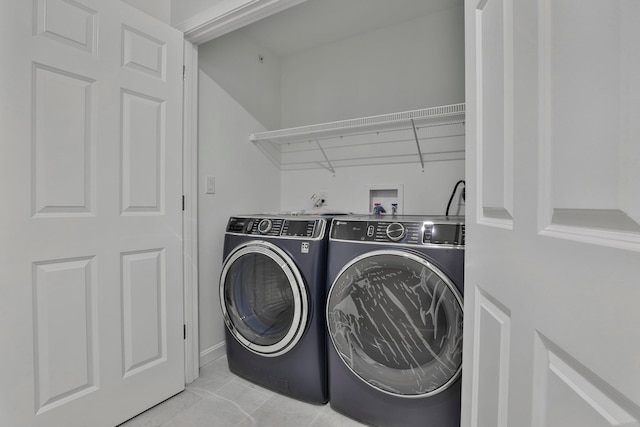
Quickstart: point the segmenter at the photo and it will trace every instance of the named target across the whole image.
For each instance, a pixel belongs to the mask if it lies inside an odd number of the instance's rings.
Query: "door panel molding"
[[[640,9],[631,2],[619,2],[615,7],[592,0],[585,2],[539,0],[539,105],[540,117],[539,198],[538,227],[541,235],[613,247],[640,251],[640,188],[628,184],[639,175],[632,167],[629,159],[640,158],[640,148],[632,141],[640,132],[640,128],[630,119],[640,108],[632,102],[640,93],[640,87],[633,82],[629,68],[640,70],[640,61],[628,58],[634,56],[627,37],[640,37],[640,30],[634,28],[632,17],[640,18]],[[584,41],[580,44],[574,43],[577,37]]]
[[[71,0],[37,0],[36,17],[35,16],[36,28],[35,34],[45,36],[64,44],[90,53],[95,54],[97,49],[98,21],[98,12],[90,8]]]
[[[475,286],[474,309],[473,368],[471,404],[471,426],[486,426],[507,427],[509,384],[509,374],[511,335],[511,314],[509,310],[498,302],[479,286]]]
[[[96,81],[92,78],[34,62],[33,65],[31,134],[32,138],[31,160],[32,176],[32,216],[37,217],[54,217],[95,216],[96,188],[96,160],[97,142]]]
[[[512,0],[483,0],[475,7],[476,33],[476,42],[475,49],[477,82],[476,87],[477,113],[476,142],[476,173],[478,200],[476,215],[478,223],[498,228],[513,229],[513,70],[513,53]],[[495,28],[500,28],[499,35],[495,35]],[[491,93],[493,96],[483,96],[484,92]]]
[[[163,214],[165,205],[164,194],[165,182],[164,155],[165,147],[166,109],[164,100],[122,88],[121,93],[121,125],[122,129],[121,138],[121,161],[122,215],[140,215]]]
[[[97,262],[94,256],[76,258],[33,262],[34,362],[36,416],[98,390],[99,369],[97,323]]]
[[[534,349],[534,389],[532,418],[534,427],[581,425],[585,427],[622,426],[636,427],[640,425],[640,408],[621,394],[590,370],[542,334],[536,330]]]
[[[165,252],[162,248],[125,253],[121,254],[122,327],[123,345],[123,377],[127,378],[166,360],[167,354],[167,322],[165,306],[166,302]]]
[[[122,25],[122,38],[123,42],[122,51],[122,66],[131,68],[150,75],[164,81],[166,80],[166,51],[167,47],[166,43],[140,31],[126,25]]]

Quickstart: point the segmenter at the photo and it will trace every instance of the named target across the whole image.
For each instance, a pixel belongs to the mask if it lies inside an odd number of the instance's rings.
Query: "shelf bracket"
[[[328,165],[328,167],[327,169],[333,173],[335,176],[335,171],[332,165],[320,143],[318,139],[317,138],[313,138],[316,143],[319,149],[323,155]]]
[[[422,170],[423,173],[424,171],[424,161],[419,143],[419,141],[416,128],[414,118],[410,119],[416,144],[417,145],[417,149],[419,156],[421,164]]]

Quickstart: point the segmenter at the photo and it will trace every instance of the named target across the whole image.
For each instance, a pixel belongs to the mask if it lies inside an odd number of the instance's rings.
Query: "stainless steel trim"
[[[225,231],[225,235],[244,236],[254,236],[261,239],[284,239],[301,240],[318,241],[323,239],[327,230],[327,218],[322,218],[311,217],[306,219],[316,221],[320,228],[317,237],[291,236],[273,236],[257,234],[249,234]],[[305,220],[304,216],[288,216],[284,217],[278,217],[285,220]],[[257,216],[239,216],[232,216],[232,218],[261,219],[265,219],[265,217]],[[268,217],[272,219],[275,217]]]
[[[281,355],[289,351],[300,341],[309,321],[309,296],[303,278],[292,259],[281,249],[275,245],[266,241],[256,240],[243,243],[233,249],[224,261],[219,283],[220,302],[226,326],[237,341],[247,349],[261,356],[274,357]],[[286,335],[278,343],[267,346],[258,345],[248,340],[237,331],[231,319],[225,303],[225,284],[227,275],[233,263],[243,256],[252,253],[262,254],[272,259],[281,267],[289,282],[294,298],[294,312],[292,325]]]
[[[448,276],[437,267],[424,258],[411,252],[393,249],[368,252],[352,259],[343,266],[333,280],[327,295],[327,304],[325,310],[325,320],[327,327],[328,334],[334,349],[345,366],[361,381],[380,392],[397,397],[411,399],[418,399],[433,396],[447,389],[460,377],[462,368],[462,363],[456,372],[447,382],[437,389],[430,392],[418,395],[405,395],[393,393],[378,387],[363,378],[351,368],[348,363],[345,363],[336,347],[333,336],[330,332],[329,311],[329,301],[337,281],[349,267],[365,259],[380,255],[388,255],[404,257],[415,261],[436,273],[445,284],[453,293],[460,307],[460,309],[464,314],[464,308],[462,296]],[[409,368],[408,375],[412,371]]]
[[[362,244],[376,245],[395,246],[408,249],[411,248],[423,248],[427,247],[430,248],[453,249],[465,250],[465,245],[456,245],[444,244],[426,243],[414,244],[398,242],[388,241],[384,242],[368,241],[351,240],[330,238],[330,241],[334,242],[355,243],[359,245]]]
[[[406,228],[402,223],[398,222],[393,222],[390,224],[386,226],[385,232],[386,236],[392,241],[397,242],[395,241],[399,241],[403,238],[404,238],[407,232]],[[393,232],[397,230],[400,230],[400,235],[395,235],[394,237]],[[394,231],[394,227],[396,228]]]
[[[428,247],[430,248],[465,249],[465,245],[440,244],[434,243],[424,243],[421,238],[419,244],[389,241],[382,242],[372,241],[365,241],[349,239],[340,239],[331,237],[333,234],[333,230],[337,222],[343,222],[342,226],[351,222],[365,222],[382,223],[389,222],[389,225],[393,223],[401,223],[406,228],[406,224],[421,224],[424,232],[425,225],[446,224],[451,224],[460,225],[464,227],[465,221],[434,221],[427,219],[423,220],[413,219],[404,221],[402,217],[385,219],[372,219],[368,217],[356,218],[351,217],[349,218],[336,218],[331,224],[329,232],[329,240],[335,242],[345,242],[363,244],[386,245],[391,245],[409,248]]]
[[[272,228],[273,223],[271,219],[263,219],[259,221],[257,229],[260,234],[265,234],[269,232]],[[263,227],[263,224],[267,226]]]

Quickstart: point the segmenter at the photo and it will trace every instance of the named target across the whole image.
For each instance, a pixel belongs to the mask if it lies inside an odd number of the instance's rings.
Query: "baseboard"
[[[225,355],[226,353],[226,345],[224,341],[213,346],[208,348],[200,353],[200,368],[207,364]]]

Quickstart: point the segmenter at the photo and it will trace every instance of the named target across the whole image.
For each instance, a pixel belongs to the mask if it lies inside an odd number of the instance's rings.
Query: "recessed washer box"
[[[390,184],[388,185],[375,185],[367,187],[368,193],[368,206],[367,211],[370,213],[375,213],[374,210],[377,204],[383,208],[386,214],[393,214],[393,204],[396,204],[397,208],[395,213],[399,215],[403,213],[403,184]]]

